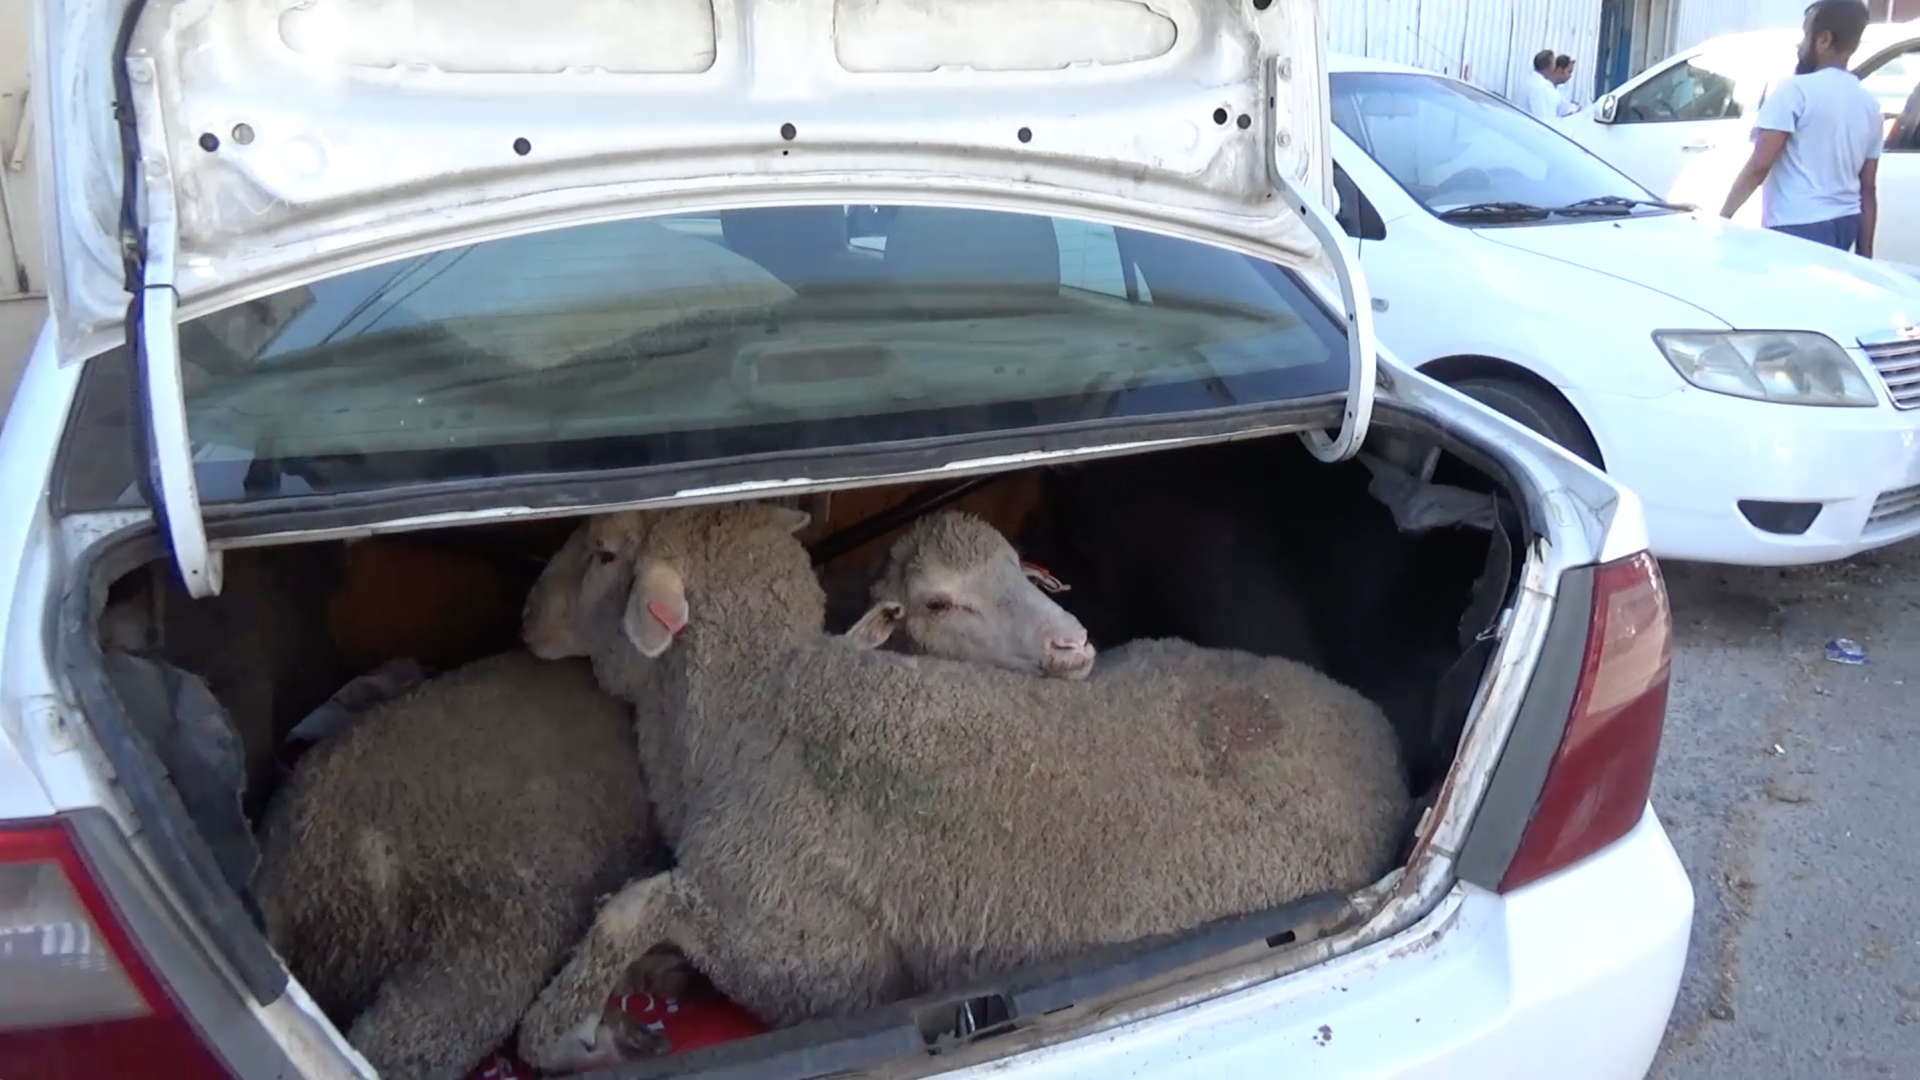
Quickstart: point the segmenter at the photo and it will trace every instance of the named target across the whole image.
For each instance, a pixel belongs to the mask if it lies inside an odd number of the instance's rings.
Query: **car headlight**
[[[1791,404],[1819,406],[1870,407],[1876,404],[1874,393],[1858,364],[1833,339],[1819,333],[1779,331],[1685,332],[1664,331],[1653,334],[1657,346],[1684,380],[1701,389],[1745,398]]]

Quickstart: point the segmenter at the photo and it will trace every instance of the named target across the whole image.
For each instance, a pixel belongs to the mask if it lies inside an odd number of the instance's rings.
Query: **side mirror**
[[[1618,100],[1615,94],[1609,93],[1601,98],[1596,104],[1594,114],[1595,122],[1603,124],[1611,124],[1615,121],[1618,105]]]

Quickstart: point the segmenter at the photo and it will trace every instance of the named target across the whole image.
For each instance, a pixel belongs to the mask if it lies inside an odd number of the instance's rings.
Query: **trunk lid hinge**
[[[1310,197],[1289,174],[1282,153],[1290,139],[1280,126],[1279,95],[1282,83],[1293,79],[1292,65],[1278,56],[1269,58],[1266,71],[1268,164],[1272,178],[1285,200],[1315,236],[1332,265],[1341,294],[1347,333],[1350,376],[1340,429],[1331,438],[1323,431],[1305,432],[1301,437],[1315,458],[1330,463],[1352,459],[1364,443],[1371,420],[1376,390],[1377,351],[1372,318],[1372,300],[1357,258],[1340,239],[1342,230],[1320,197]],[[1324,137],[1321,146],[1331,146]]]
[[[147,472],[145,489],[158,529],[167,541],[188,594],[198,599],[218,594],[222,586],[222,557],[208,542],[194,475],[192,442],[187,423],[177,320],[178,300],[175,281],[178,223],[170,156],[162,119],[160,90],[154,63],[149,57],[129,57],[125,59],[136,144],[130,151],[137,159],[139,189],[142,216],[137,235],[124,238],[140,273],[128,286],[140,293],[129,307],[128,340],[133,356],[138,403],[146,413],[145,446],[135,449]]]

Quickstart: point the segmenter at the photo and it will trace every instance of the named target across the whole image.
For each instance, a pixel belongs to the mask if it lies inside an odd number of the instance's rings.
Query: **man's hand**
[[[1762,129],[1756,132],[1754,150],[1734,182],[1720,213],[1723,218],[1732,218],[1766,179],[1787,141],[1788,133],[1784,131]]]

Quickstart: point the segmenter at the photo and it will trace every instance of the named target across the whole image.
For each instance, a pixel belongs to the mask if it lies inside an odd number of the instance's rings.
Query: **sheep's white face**
[[[574,531],[546,566],[530,591],[523,608],[521,634],[523,642],[534,656],[551,660],[588,655],[588,645],[575,613],[581,582],[589,561],[588,528],[584,525]]]
[[[523,610],[522,638],[531,653],[546,660],[590,655],[592,644],[607,627],[613,611],[631,576],[632,559],[628,551],[636,544],[641,522],[637,513],[598,515],[574,532],[548,564],[530,592]]]
[[[1013,671],[1071,680],[1083,679],[1091,672],[1096,654],[1081,623],[1043,592],[1042,584],[1057,591],[1066,588],[1040,568],[1023,563],[1003,538],[993,551],[965,566],[956,566],[923,549],[910,559],[900,560],[875,588],[876,604],[848,635],[868,648],[903,630],[910,651],[943,658],[992,665]]]
[[[584,568],[579,581],[577,604],[582,624],[591,623],[595,615],[606,612],[628,586],[634,565],[634,550],[643,538],[644,520],[635,512],[601,515],[588,523]],[[582,636],[592,636],[597,627],[582,625]]]

